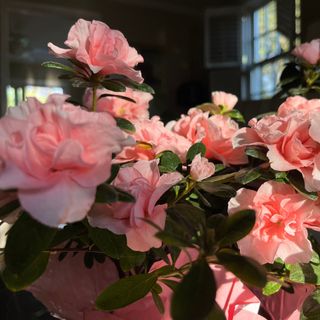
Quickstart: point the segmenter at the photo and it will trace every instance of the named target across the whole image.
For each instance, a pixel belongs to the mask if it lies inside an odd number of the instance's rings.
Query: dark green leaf
[[[204,156],[206,152],[206,148],[204,144],[200,142],[198,143],[196,143],[191,146],[188,151],[187,154],[186,158],[188,162],[192,162],[192,161],[197,154],[201,154],[201,156]]]
[[[236,194],[236,190],[230,185],[226,184],[214,183],[206,181],[203,181],[198,184],[198,187],[209,193],[214,195],[218,197],[226,198],[230,198],[235,196]]]
[[[134,203],[136,201],[134,197],[132,195],[125,191],[116,187],[113,187],[117,194],[117,201],[122,202],[127,202]]]
[[[156,233],[156,237],[163,241],[163,243],[164,243],[171,246],[182,247],[192,247],[192,242],[191,242],[184,238],[174,233],[165,231],[161,231]]]
[[[2,275],[2,279],[9,290],[13,291],[18,291],[22,290],[30,285],[41,276],[46,269],[48,262],[49,257],[49,253],[40,253],[25,269],[18,273],[14,273],[7,268],[3,271]]]
[[[287,173],[287,178],[289,182],[294,188],[296,191],[308,198],[315,201],[316,200],[318,199],[318,196],[316,192],[308,192],[305,188],[304,184],[304,180],[300,172],[296,171],[291,171]]]
[[[276,293],[280,290],[282,286],[281,283],[273,281],[268,281],[264,288],[263,289],[263,294],[266,296],[270,296]]]
[[[318,289],[309,296],[304,302],[302,310],[301,320],[319,320],[320,310],[320,290]]]
[[[121,83],[117,82],[118,81],[106,80],[108,81],[103,81],[101,84],[103,87],[111,91],[118,92],[124,92],[126,91],[126,87]]]
[[[255,211],[251,210],[244,210],[235,213],[227,217],[222,225],[219,226],[219,229],[217,229],[217,236],[219,240],[219,246],[225,246],[236,242],[243,238],[251,231],[255,224]]]
[[[145,260],[146,256],[147,255],[143,252],[136,252],[128,248],[128,249],[124,251],[123,255],[120,259],[120,263],[121,269],[125,272],[131,271],[130,270],[135,267],[142,265]]]
[[[117,122],[117,126],[124,131],[128,132],[129,133],[135,133],[135,128],[133,124],[128,120],[124,118],[115,118],[116,122]]]
[[[160,159],[159,167],[160,171],[164,173],[168,172],[172,172],[176,171],[181,164],[180,158],[174,153],[171,151],[163,151],[156,157]]]
[[[107,287],[98,297],[96,301],[96,305],[98,309],[103,310],[110,311],[124,307],[142,298],[148,294],[156,283],[157,281],[157,276],[151,273],[152,274],[142,274],[136,275],[121,279]]]
[[[62,64],[62,63],[52,61],[42,62],[41,66],[49,68],[64,70],[65,71],[75,73],[75,70],[71,67],[67,65]]]
[[[135,198],[131,195],[125,191],[115,187],[106,183],[105,183],[98,186],[97,189],[95,202],[98,203],[105,203],[109,204],[115,202],[135,202]]]
[[[215,164],[215,173],[217,173],[225,169],[226,168],[223,164],[217,163],[219,164]]]
[[[55,247],[60,244],[64,242],[77,237],[78,235],[86,232],[86,228],[83,223],[73,223],[75,224],[70,224],[66,225],[63,229],[58,229],[58,230],[53,239],[50,245],[50,247]]]
[[[248,147],[245,152],[247,155],[253,158],[259,159],[263,161],[268,161],[268,159],[266,155],[266,153],[264,149],[260,147]]]
[[[120,165],[118,164],[112,164],[111,169],[111,174],[106,183],[109,184],[115,179],[118,174],[120,169]]]
[[[27,267],[31,265],[41,252],[48,249],[58,229],[50,228],[32,219],[28,214],[24,213],[19,218],[12,227],[9,232],[5,249],[5,259],[6,267],[13,273],[22,273]]]
[[[182,280],[176,288],[172,298],[171,309],[171,313],[173,320],[201,320],[209,314],[213,306],[216,292],[216,286],[214,277],[211,269],[205,260],[200,260],[193,264],[189,272]]]
[[[152,289],[151,291],[153,299],[154,302],[157,308],[161,314],[163,314],[165,310],[163,302],[160,296]]]
[[[114,98],[118,98],[124,100],[134,103],[135,103],[137,102],[133,99],[129,97],[115,94],[103,94],[99,96],[98,99],[110,97]]]
[[[186,224],[190,224],[195,227],[197,227],[197,225],[204,225],[205,223],[205,213],[202,209],[195,207],[192,205],[184,203],[180,203],[168,208],[167,211],[168,215],[175,220]]]
[[[260,178],[261,176],[262,175],[260,170],[256,168],[252,168],[244,174],[235,179],[237,180],[236,181],[244,185],[248,184]]]
[[[165,284],[167,286],[173,291],[174,291],[179,284],[179,282],[174,280],[168,279],[161,279],[161,282]]]
[[[226,320],[225,314],[218,304],[215,302],[213,307],[211,311],[207,317],[206,316],[205,320]]]
[[[225,215],[221,214],[214,214],[208,218],[207,221],[207,226],[210,228],[220,229],[220,227],[226,222],[224,221],[228,218]]]
[[[20,203],[18,199],[16,200],[14,200],[6,204],[0,208],[0,220],[1,220],[6,217],[11,213],[16,210],[20,207]]]
[[[103,252],[110,257],[115,259],[119,259],[124,256],[127,249],[126,240],[125,235],[117,235],[106,229],[95,228],[89,227],[89,235],[92,240],[97,247]]]
[[[266,270],[254,260],[250,258],[238,255],[231,251],[232,250],[224,249],[216,253],[217,256],[221,264],[222,264],[230,271],[236,275],[239,279],[248,284],[254,286],[263,288],[266,284],[267,280],[266,275]]]

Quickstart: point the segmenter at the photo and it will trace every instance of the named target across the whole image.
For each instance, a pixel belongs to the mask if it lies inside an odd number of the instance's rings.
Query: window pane
[[[35,86],[29,85],[25,87],[25,96],[28,97],[36,97],[39,101],[43,103],[46,102],[48,95],[55,93],[63,93],[63,89],[60,87],[49,87]]]

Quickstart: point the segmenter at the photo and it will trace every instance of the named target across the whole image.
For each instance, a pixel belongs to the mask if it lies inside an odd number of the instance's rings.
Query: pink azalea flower
[[[173,131],[186,138],[192,143],[201,142],[206,146],[206,158],[218,160],[226,164],[238,165],[247,163],[247,158],[242,147],[238,148],[234,148],[232,144],[232,138],[237,132],[239,128],[237,123],[228,117],[221,115],[217,115],[209,116],[209,112],[203,112],[195,107],[189,110],[188,115],[182,115],[173,128]]]
[[[50,226],[56,226],[60,224],[82,220],[91,208],[95,198],[96,186],[102,183],[110,176],[111,160],[112,154],[120,152],[125,145],[131,143],[117,126],[114,119],[106,113],[90,113],[65,102],[66,96],[62,95],[50,95],[46,103],[42,104],[36,98],[30,98],[16,107],[9,109],[7,115],[0,120],[0,130],[2,138],[0,142],[1,155],[4,162],[0,177],[0,189],[18,189],[17,194],[23,208],[39,221]]]
[[[236,196],[230,199],[228,207],[230,214],[245,209],[253,209],[256,213],[256,222],[252,231],[244,238],[237,242],[242,255],[251,257],[262,264],[269,263],[273,263],[276,258],[280,258],[287,263],[309,262],[312,255],[312,247],[307,237],[307,231],[306,226],[310,227],[309,222],[312,222],[314,218],[320,216],[320,209],[315,202],[310,200],[299,194],[290,186],[286,184],[273,181],[265,182],[257,191],[255,191],[243,188],[238,191]]]
[[[275,170],[283,171],[296,170],[300,171],[304,177],[306,189],[310,191],[316,191],[320,190],[320,168],[319,164],[320,140],[320,136],[319,132],[320,124],[319,110],[320,106],[320,100],[316,99],[311,100],[307,100],[301,97],[289,98],[280,106],[278,115],[267,116],[259,120],[253,119],[249,122],[250,128],[241,128],[233,138],[234,147],[256,145],[261,145],[268,148],[267,158],[269,158],[271,167]]]
[[[126,92],[121,92],[117,94],[123,96],[133,99],[135,103],[120,98],[114,97],[105,97],[98,99],[96,111],[101,112],[108,112],[114,116],[127,119],[130,121],[137,120],[143,120],[149,118],[149,103],[154,97],[149,93],[139,91],[135,91],[127,87]],[[92,105],[92,89],[87,89],[84,96],[84,105],[90,109],[91,109]],[[114,92],[104,89],[97,89],[97,98],[104,94],[114,94]]]
[[[217,106],[222,106],[224,111],[229,111],[233,109],[236,104],[237,104],[238,100],[237,96],[236,96],[232,94],[221,91],[214,91],[216,92],[212,92],[212,102]]]
[[[214,164],[209,162],[205,157],[201,157],[201,154],[197,154],[194,158],[191,164],[190,171],[190,175],[193,180],[197,181],[201,181],[213,175],[215,171],[215,167]]]
[[[71,28],[68,35],[68,39],[64,43],[70,49],[65,49],[58,47],[51,43],[47,43],[51,51],[56,57],[77,60],[89,66],[93,73],[99,73],[104,75],[111,74],[121,74],[139,82],[143,81],[140,71],[132,69],[139,63],[144,61],[134,48],[130,47],[124,35],[119,31],[110,29],[107,25],[99,21],[87,21],[83,19],[79,19]]]
[[[316,39],[309,42],[307,42],[300,45],[295,48],[292,52],[293,55],[304,60],[312,65],[313,65],[317,64],[320,58],[320,39]]]
[[[110,205],[98,204],[94,205],[89,216],[89,222],[92,226],[102,228],[108,229],[117,234],[125,234],[127,239],[127,245],[132,249],[136,251],[146,251],[153,247],[157,247],[161,246],[161,241],[153,235],[158,231],[151,225],[142,219],[148,219],[163,229],[165,224],[167,204],[156,204],[162,195],[170,188],[182,179],[182,175],[177,172],[166,174],[160,176],[157,160],[149,161],[141,160],[131,166],[121,168],[113,184],[117,187],[128,192],[136,198],[136,203],[125,203],[121,202]]]
[[[186,154],[191,145],[191,142],[170,130],[164,126],[163,122],[161,122],[159,117],[155,116],[153,118],[137,121],[133,121],[136,131],[135,133],[131,135],[138,143],[134,146],[125,147],[122,152],[118,154],[115,160],[117,162],[124,162],[136,160],[150,160],[155,159],[156,155],[164,151],[169,150],[177,154],[183,162],[184,160],[185,162]]]

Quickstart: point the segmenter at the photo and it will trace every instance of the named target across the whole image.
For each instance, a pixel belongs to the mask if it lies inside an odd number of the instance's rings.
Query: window
[[[40,102],[44,103],[47,99],[48,95],[55,93],[63,93],[63,89],[60,87],[48,87],[40,86],[26,85],[28,86],[15,88],[11,86],[7,86],[6,92],[7,100],[7,107],[10,107],[15,106],[22,101],[27,97],[36,97]]]
[[[242,67],[243,71],[242,84],[242,97],[245,99],[257,100],[271,97],[276,93],[277,89],[276,85],[284,63],[288,61],[288,54],[299,41],[300,29],[300,0],[282,0],[278,1],[269,1],[264,6],[257,8],[248,14],[242,17]]]

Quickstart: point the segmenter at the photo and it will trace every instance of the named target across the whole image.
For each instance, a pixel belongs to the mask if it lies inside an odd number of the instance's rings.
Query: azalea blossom
[[[192,161],[191,165],[190,166],[190,175],[193,180],[197,181],[201,181],[213,175],[215,171],[215,167],[214,164],[209,162],[205,157],[201,157],[201,154],[197,154]]]
[[[120,152],[124,146],[132,143],[116,125],[115,121],[108,113],[90,113],[70,104],[65,102],[67,96],[57,94],[49,96],[46,103],[42,104],[35,98],[30,98],[16,107],[9,109],[7,115],[0,120],[0,128],[1,136],[0,145],[3,169],[0,174],[0,189],[17,189],[17,195],[22,207],[26,210],[36,219],[45,224],[51,226],[78,221],[83,219],[90,209],[95,199],[96,187],[110,177],[112,154]]]
[[[231,215],[238,211],[246,209],[253,209],[256,213],[256,222],[254,227],[248,235],[237,242],[242,255],[248,256],[256,260],[262,264],[274,262],[277,257],[288,263],[292,263],[309,262],[313,253],[311,244],[307,237],[307,228],[316,216],[319,220],[320,213],[320,209],[315,202],[306,198],[300,194],[296,193],[292,187],[283,183],[272,181],[266,182],[256,191],[243,188],[239,189],[236,196],[230,199],[228,206],[229,214]]]
[[[317,64],[320,58],[320,39],[315,39],[310,42],[303,43],[295,48],[292,52],[293,55],[304,60],[310,64],[313,65]]]
[[[165,225],[167,204],[157,204],[157,202],[163,194],[182,179],[182,175],[176,172],[160,175],[157,160],[149,161],[142,160],[135,163],[134,165],[121,168],[116,178],[113,183],[113,185],[132,194],[136,199],[136,203],[131,203],[117,202],[110,205],[104,204],[95,204],[89,215],[89,222],[92,226],[102,228],[108,229],[117,234],[125,234],[127,239],[127,246],[136,251],[146,251],[153,247],[160,247],[162,242],[154,236],[157,231],[151,224],[147,223],[144,219],[149,220],[163,229]]]
[[[125,37],[120,31],[112,29],[104,23],[99,21],[94,20],[91,22],[80,18],[71,28],[68,35],[68,39],[64,42],[68,49],[61,48],[51,43],[47,43],[50,50],[56,57],[76,60],[87,65],[94,74],[99,73],[103,75],[114,74],[121,74],[139,82],[143,81],[140,71],[133,69],[137,64],[143,62],[143,57],[137,53],[136,49],[130,47]]]
[[[212,102],[217,106],[221,106],[223,107],[223,111],[229,111],[233,109],[236,104],[237,104],[238,100],[237,96],[236,96],[232,94],[221,91],[214,91],[216,92],[212,92]]]
[[[116,156],[115,162],[125,162],[137,160],[150,160],[155,159],[156,155],[164,151],[171,151],[177,154],[183,163],[186,159],[187,150],[191,147],[191,142],[187,139],[177,134],[166,128],[158,116],[151,117],[153,118],[137,121],[132,121],[135,127],[135,132],[130,136],[136,140],[136,145],[124,148],[123,151]]]
[[[209,112],[203,112],[195,107],[189,110],[188,115],[182,115],[180,119],[175,124],[172,131],[188,139],[193,144],[201,141],[206,147],[206,152],[205,156],[209,159],[214,159],[230,165],[238,165],[247,163],[247,159],[243,147],[233,147],[232,142],[233,136],[237,133],[239,128],[237,123],[228,117],[229,116],[217,115],[209,116]]]

